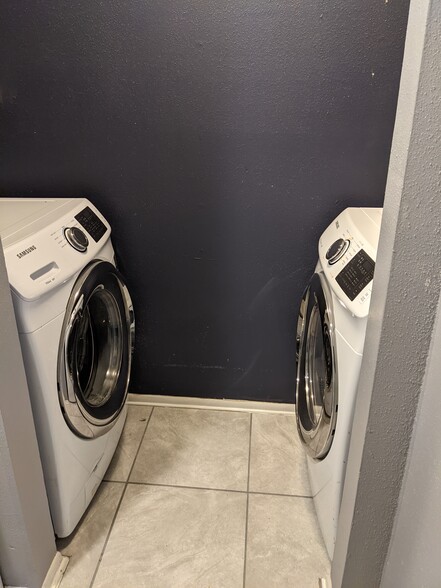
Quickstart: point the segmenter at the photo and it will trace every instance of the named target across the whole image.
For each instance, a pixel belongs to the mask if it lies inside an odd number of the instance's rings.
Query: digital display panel
[[[336,281],[350,300],[353,301],[370,282],[373,278],[374,275],[375,263],[362,248],[340,272],[336,277]]]
[[[105,233],[107,229],[103,222],[99,218],[90,208],[91,207],[86,207],[79,213],[75,217],[76,219],[97,243]]]

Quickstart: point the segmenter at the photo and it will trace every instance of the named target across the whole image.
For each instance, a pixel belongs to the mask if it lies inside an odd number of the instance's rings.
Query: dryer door
[[[338,405],[335,340],[333,318],[332,299],[328,285],[322,273],[316,273],[312,278],[302,298],[297,327],[297,376],[296,407],[297,425],[300,438],[305,445],[308,452],[314,459],[323,459],[329,451],[332,443],[336,425]]]
[[[79,436],[87,438],[98,437],[110,429],[124,405],[127,396],[131,365],[131,359],[134,337],[134,320],[133,307],[128,290],[120,273],[110,262],[95,260],[85,268],[76,281],[68,303],[61,336],[58,358],[58,385],[60,402],[64,417],[72,430]]]

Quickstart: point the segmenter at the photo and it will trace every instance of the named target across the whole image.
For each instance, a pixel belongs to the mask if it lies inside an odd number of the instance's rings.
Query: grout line
[[[129,484],[134,485],[160,487],[199,490],[204,490],[218,492],[225,492],[245,494],[273,496],[279,497],[312,499],[312,496],[292,494],[287,494],[258,491],[252,491],[222,488],[218,488],[199,486],[193,486],[177,484],[170,484],[149,482],[131,481],[127,483]],[[111,481],[111,483],[126,483],[126,482]]]
[[[304,495],[292,494],[276,493],[272,492],[254,491],[250,491],[249,494],[256,495],[274,496],[277,497],[296,498],[313,499],[313,496]]]
[[[146,432],[154,411],[154,408],[153,408],[147,420],[144,431],[142,436],[136,453],[126,481],[119,501],[116,508],[110,527],[108,532],[97,564],[90,584],[89,588],[92,588],[96,578],[106,548],[119,510],[127,489],[129,479],[133,469],[146,433]]]
[[[99,568],[110,536],[110,534],[113,528],[116,518],[118,512],[121,504],[124,497],[127,486],[127,484],[125,484],[116,508],[113,518],[102,549],[92,579],[90,583],[90,588],[92,588]]]
[[[250,480],[251,458],[252,429],[253,418],[253,414],[250,412],[250,422],[249,445],[248,466],[247,489],[246,514],[245,531],[244,552],[243,581],[243,587],[245,588],[246,578],[247,550],[248,530],[249,504],[249,499],[250,491],[249,493]]]
[[[221,488],[203,487],[182,485],[176,484],[172,484],[156,483],[133,481],[129,481],[129,484],[135,485],[148,486],[160,487],[173,488],[185,489],[198,490],[203,490],[219,492],[227,492],[245,494],[248,492],[246,490],[242,490]]]
[[[251,460],[251,452],[252,432],[253,419],[253,415],[251,412],[250,417],[250,423],[249,444],[249,448],[248,463],[248,467],[247,488],[247,493],[249,493],[250,481]]]

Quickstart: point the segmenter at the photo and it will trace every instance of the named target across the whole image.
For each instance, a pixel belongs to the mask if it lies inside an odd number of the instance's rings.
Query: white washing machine
[[[51,513],[56,534],[63,538],[73,531],[98,487],[113,455],[124,425],[134,332],[134,318],[131,300],[125,283],[115,266],[114,253],[110,238],[110,226],[96,208],[86,199],[0,199],[0,229],[21,343]]]
[[[319,260],[314,274],[302,298],[297,327],[297,377],[296,406],[297,426],[300,438],[306,448],[309,477],[317,516],[330,559],[333,555],[356,397],[357,388],[362,358],[382,214],[382,209],[368,208],[348,208],[341,213],[322,235],[319,242]]]

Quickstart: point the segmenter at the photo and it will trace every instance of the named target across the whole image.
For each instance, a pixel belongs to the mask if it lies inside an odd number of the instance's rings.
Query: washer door
[[[127,288],[121,275],[111,263],[95,260],[85,268],[76,281],[69,300],[63,325],[58,356],[58,385],[60,402],[64,417],[72,430],[79,436],[87,438],[98,437],[110,429],[124,405],[127,396],[131,365],[131,358],[134,340],[134,316],[132,303]]]
[[[338,405],[338,397],[332,298],[323,274],[316,273],[312,278],[302,298],[297,327],[297,376],[296,407],[297,425],[300,438],[305,445],[308,452],[314,459],[323,459],[329,451],[333,440],[336,425]]]

